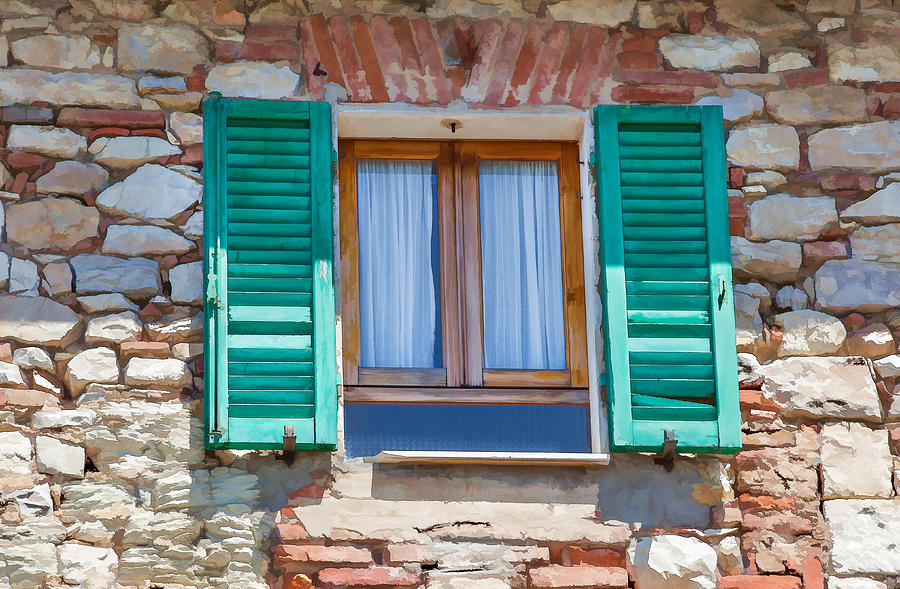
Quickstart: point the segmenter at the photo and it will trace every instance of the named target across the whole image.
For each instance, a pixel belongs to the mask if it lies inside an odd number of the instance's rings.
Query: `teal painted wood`
[[[721,107],[598,106],[595,111],[596,159],[598,166],[598,210],[601,232],[601,262],[607,390],[611,451],[660,451],[666,429],[675,430],[679,451],[728,453],[740,450],[740,425],[725,177],[723,125]]]
[[[207,448],[281,449],[286,426],[293,426],[297,449],[333,450],[336,446],[336,381],[335,320],[332,269],[333,225],[332,221],[331,114],[328,104],[224,99],[214,94],[204,104],[204,183],[205,259],[207,291],[205,353]]]

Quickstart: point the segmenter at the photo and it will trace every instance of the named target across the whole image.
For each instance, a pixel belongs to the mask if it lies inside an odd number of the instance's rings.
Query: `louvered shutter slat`
[[[728,242],[721,110],[704,107],[600,107],[596,111],[599,216],[601,224],[601,258],[611,449],[621,451],[659,451],[663,446],[665,430],[675,430],[679,451],[733,452],[740,448],[740,435]]]
[[[205,242],[207,249],[207,294],[216,292],[207,302],[207,423],[209,447],[239,448],[282,448],[286,425],[293,427],[298,449],[332,449],[336,444],[336,364],[334,346],[334,307],[331,274],[333,232],[331,216],[331,115],[327,104],[213,99],[205,103]]]

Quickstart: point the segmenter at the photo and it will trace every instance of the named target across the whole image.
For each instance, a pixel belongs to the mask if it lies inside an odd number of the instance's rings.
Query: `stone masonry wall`
[[[430,589],[624,588],[651,589],[897,589],[900,585],[900,181],[900,9],[887,0],[5,0],[0,3],[0,568],[0,588],[272,588],[415,587]],[[201,100],[212,89],[229,96],[484,107],[562,105],[582,109],[597,103],[722,104],[727,122],[728,177],[745,449],[735,457],[679,457],[671,474],[645,456],[618,456],[605,468],[378,466],[323,453],[300,454],[291,467],[268,452],[204,452],[202,439]]]

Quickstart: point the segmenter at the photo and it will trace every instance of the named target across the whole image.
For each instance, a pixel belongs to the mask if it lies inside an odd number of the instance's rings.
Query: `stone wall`
[[[0,587],[151,587],[519,589],[553,587],[887,589],[900,588],[900,354],[900,11],[887,0],[629,0],[6,0],[0,4],[0,288]],[[734,457],[680,457],[670,474],[647,456],[616,456],[608,468],[378,466],[323,453],[300,454],[292,467],[266,452],[204,452],[202,440],[201,101],[207,90],[252,97],[488,107],[622,103],[722,104],[727,121],[728,177],[745,450]]]

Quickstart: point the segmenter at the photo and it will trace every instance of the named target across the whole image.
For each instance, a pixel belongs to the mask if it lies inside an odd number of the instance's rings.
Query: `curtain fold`
[[[526,161],[481,161],[479,172],[482,258],[484,349],[484,368],[511,369],[566,369],[565,348],[558,175],[556,162]]]
[[[440,323],[438,242],[436,180],[433,161],[360,160],[358,164],[357,190],[359,230],[359,259],[361,367],[430,368],[442,366]]]

